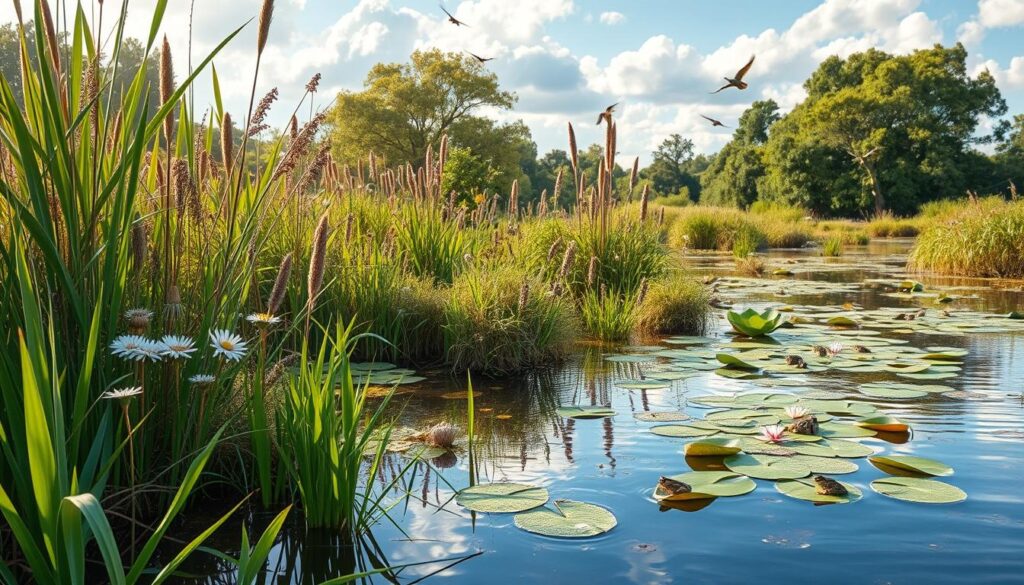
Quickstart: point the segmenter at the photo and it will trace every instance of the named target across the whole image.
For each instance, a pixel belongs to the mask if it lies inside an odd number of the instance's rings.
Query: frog
[[[813,479],[817,493],[821,495],[832,496],[844,496],[848,495],[847,489],[839,482],[830,478],[820,475],[815,475]]]
[[[808,366],[803,358],[797,355],[787,355],[785,359],[785,363],[790,366],[794,366],[799,369],[804,369]]]
[[[828,355],[828,351],[825,347],[818,345],[812,345],[812,351],[819,357],[825,357]]]
[[[819,424],[817,418],[812,415],[807,415],[797,419],[785,428],[787,430],[794,433],[805,435],[817,435],[819,432]]]
[[[689,493],[693,490],[690,485],[680,481],[665,476],[661,476],[658,482],[658,486],[667,492],[671,495],[675,495]]]
[[[862,345],[854,345],[850,347],[852,348],[852,350],[858,353],[871,353],[870,349]]]

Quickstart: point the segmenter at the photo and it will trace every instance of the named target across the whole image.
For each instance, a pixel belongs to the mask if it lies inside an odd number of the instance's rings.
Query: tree
[[[699,196],[700,184],[696,176],[690,172],[691,164],[695,159],[693,150],[694,146],[692,140],[683,138],[680,134],[673,134],[660,144],[653,154],[652,164],[645,168],[641,174],[642,177],[651,181],[654,190],[657,194],[667,196],[678,194],[685,189],[692,200],[696,201]]]
[[[809,95],[773,131],[765,150],[766,176],[761,184],[769,191],[761,195],[774,200],[803,203],[827,213],[851,209],[863,213],[868,206],[878,213],[887,210],[910,214],[925,200],[961,195],[967,190],[983,188],[972,165],[978,160],[971,154],[973,145],[993,138],[974,136],[981,118],[1004,115],[1007,107],[991,75],[985,71],[973,78],[967,74],[965,48],[959,44],[948,48],[939,46],[896,57],[874,49],[842,59],[830,56],[804,85]],[[820,190],[825,186],[845,189],[841,192]]]
[[[1013,119],[1007,137],[996,146],[996,154],[993,160],[995,168],[993,169],[994,183],[998,183],[1003,191],[1019,194],[1024,187],[1024,114],[1017,114]]]
[[[765,173],[763,158],[763,145],[768,139],[770,126],[779,120],[778,105],[773,100],[755,101],[741,116],[733,138],[718,154],[700,177],[702,202],[717,205],[730,205],[746,208],[758,198],[758,183]]]
[[[414,52],[409,63],[376,64],[368,74],[361,92],[341,92],[330,116],[332,145],[337,159],[346,163],[361,159],[371,152],[383,157],[390,164],[421,163],[428,145],[437,146],[442,135],[448,134],[451,145],[470,147],[478,156],[491,157],[482,147],[501,149],[503,157],[512,151],[525,128],[500,125],[474,114],[483,107],[509,110],[516,99],[514,94],[500,90],[496,76],[470,57],[454,53],[445,53],[435,50]]]
[[[472,207],[476,195],[490,192],[496,189],[497,185],[498,173],[490,163],[474,153],[469,148],[455,147],[449,150],[445,166],[441,188],[444,193],[456,193],[457,201],[466,203]]]

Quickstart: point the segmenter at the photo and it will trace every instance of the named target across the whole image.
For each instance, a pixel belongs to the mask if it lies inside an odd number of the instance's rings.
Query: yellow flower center
[[[234,350],[235,346],[230,340],[224,340],[220,341],[220,346],[225,350],[230,351]]]

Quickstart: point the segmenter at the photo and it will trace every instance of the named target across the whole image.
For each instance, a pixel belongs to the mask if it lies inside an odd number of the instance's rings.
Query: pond
[[[399,579],[408,584],[426,576],[436,582],[701,583],[803,582],[910,583],[1019,583],[1024,573],[1024,406],[1024,330],[1004,315],[1024,306],[1020,283],[913,276],[923,284],[925,294],[899,293],[907,242],[888,242],[847,249],[843,258],[823,259],[806,250],[774,251],[767,256],[768,276],[755,280],[735,275],[731,257],[697,255],[687,260],[701,274],[718,276],[719,299],[738,308],[793,307],[791,314],[812,318],[810,340],[844,339],[843,356],[808,362],[807,371],[792,372],[782,368],[763,377],[739,378],[715,373],[714,352],[741,354],[759,366],[782,363],[756,347],[720,347],[733,340],[721,309],[709,343],[653,343],[662,347],[582,348],[576,359],[556,370],[515,380],[474,379],[477,433],[476,468],[479,482],[515,482],[545,487],[552,498],[594,503],[613,512],[618,525],[602,535],[581,539],[557,539],[517,529],[513,514],[474,514],[452,501],[456,491],[469,485],[469,463],[464,451],[413,465],[406,480],[411,494],[392,510],[395,525],[383,524],[373,534],[374,544],[353,552],[328,534],[306,534],[298,522],[291,523],[270,558],[279,583],[311,583],[357,569],[373,549],[392,566],[443,560],[404,568]],[[659,478],[700,469],[725,469],[722,457],[683,457],[687,438],[656,435],[651,428],[669,423],[640,421],[639,412],[683,412],[694,421],[716,410],[700,397],[791,393],[859,404],[854,412],[892,416],[910,425],[910,432],[851,439],[882,455],[912,455],[942,461],[956,472],[940,479],[966,493],[966,500],[948,504],[915,503],[885,496],[871,489],[871,481],[892,477],[864,458],[846,458],[858,468],[835,478],[863,493],[861,500],[841,505],[818,505],[779,493],[772,481],[755,478],[756,488],[746,494],[662,508],[652,495]],[[430,385],[399,396],[401,426],[419,429],[443,420],[465,422],[465,380]],[[563,418],[555,409],[573,405],[610,407],[615,416],[591,419]],[[922,398],[891,397],[883,390],[872,395],[860,385],[879,381],[877,388],[932,386]],[[875,366],[918,361],[929,350],[936,365],[899,374]],[[863,329],[834,330],[821,323],[832,314],[850,315]],[[861,342],[887,358],[856,364],[850,348]],[[216,566],[200,562],[190,569],[212,573],[204,582],[231,582]],[[784,328],[778,333],[782,351],[802,341]],[[926,316],[900,324],[898,315],[915,312],[926,306]],[[848,430],[857,417],[838,415],[830,422]],[[212,545],[237,546],[237,530]],[[399,454],[387,461],[394,470],[408,463]],[[774,277],[775,268],[793,273]]]

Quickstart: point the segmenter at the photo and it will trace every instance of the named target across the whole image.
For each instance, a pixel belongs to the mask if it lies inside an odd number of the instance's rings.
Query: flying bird
[[[602,121],[606,120],[609,125],[611,124],[612,120],[612,115],[617,104],[617,102],[607,107],[604,111],[600,113],[597,121],[597,125],[600,125]]]
[[[748,72],[754,61],[755,57],[753,54],[747,63],[736,73],[735,78],[724,77],[728,83],[724,85],[714,92],[710,93],[718,93],[730,87],[734,87],[740,90],[745,90],[749,85],[743,81],[743,78]]]
[[[453,24],[457,26],[470,26],[465,23],[455,18],[451,13],[447,11],[443,5],[440,5],[441,10],[448,16],[448,21]]]
[[[709,117],[701,114],[701,117],[707,120],[711,123],[713,127],[722,127],[727,128],[729,127],[718,120]]]
[[[477,60],[478,62],[482,64],[493,59],[494,58],[488,58],[482,57],[476,54],[469,51],[465,51],[467,53]]]

